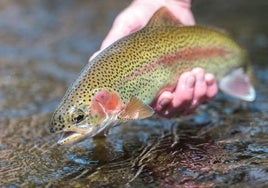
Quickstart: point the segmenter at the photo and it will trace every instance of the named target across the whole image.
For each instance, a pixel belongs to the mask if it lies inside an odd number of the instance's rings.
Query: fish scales
[[[78,82],[71,87],[77,91],[72,94],[75,96],[80,96],[80,93],[87,90],[85,99],[89,102],[94,94],[96,88],[110,88],[119,93],[125,102],[129,100],[133,95],[140,99],[146,103],[150,103],[154,98],[157,92],[166,85],[174,83],[179,75],[183,72],[198,66],[203,68],[207,71],[222,76],[226,74],[229,69],[224,62],[228,62],[231,67],[239,66],[242,64],[241,53],[243,53],[240,47],[231,40],[227,38],[221,33],[207,28],[194,26],[196,27],[167,27],[154,29],[146,28],[119,41],[115,44],[105,50],[85,68],[79,78]],[[192,54],[201,49],[204,51],[212,51],[216,49],[220,53],[206,53],[207,57],[203,57],[203,53],[198,53],[194,59],[188,54]],[[160,60],[172,55],[176,58],[172,58],[171,64],[167,58],[167,62],[163,61],[159,63]],[[223,63],[224,67],[220,67]],[[142,74],[134,74],[142,72]]]

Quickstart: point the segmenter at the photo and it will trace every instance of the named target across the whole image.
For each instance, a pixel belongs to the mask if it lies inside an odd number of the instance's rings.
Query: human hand
[[[170,11],[182,24],[187,25],[194,25],[195,23],[192,13],[190,9],[191,5],[191,0],[134,0],[129,6],[118,15],[115,19],[112,27],[106,37],[103,41],[101,45],[100,50],[94,53],[90,58],[90,60],[92,59],[104,49],[114,42],[121,38],[141,29],[146,25],[152,16],[159,8],[166,6]]]
[[[154,102],[153,106],[156,112],[161,115],[168,118],[173,116],[176,114],[181,113],[186,115],[192,113],[199,105],[212,99],[217,94],[218,88],[216,81],[213,75],[209,73],[205,73],[203,69],[199,68],[196,68],[191,71],[183,73],[180,77],[175,88],[171,89],[165,87]],[[117,40],[138,30],[144,27],[152,16],[159,8],[164,6],[168,8],[181,23],[185,25],[194,25],[195,21],[191,12],[190,7],[191,0],[134,0],[129,7],[128,7],[117,16],[110,31],[104,40],[99,51],[94,54],[90,59],[92,59],[102,50]]]
[[[169,118],[175,115],[180,113],[186,115],[193,113],[198,106],[214,98],[218,91],[217,83],[213,74],[207,73],[201,68],[194,68],[193,70],[188,72],[184,72],[180,77],[175,88],[163,88],[157,99],[153,102],[153,106],[157,113],[162,116]]]

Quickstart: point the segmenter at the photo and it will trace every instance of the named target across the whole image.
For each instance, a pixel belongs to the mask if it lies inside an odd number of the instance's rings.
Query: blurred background
[[[115,187],[125,185],[136,187],[157,186],[165,187],[188,186],[256,186],[268,185],[268,100],[267,77],[268,65],[268,2],[264,0],[253,1],[249,0],[193,0],[192,8],[197,24],[215,27],[224,29],[249,52],[258,80],[256,85],[257,95],[257,100],[249,105],[219,94],[216,100],[207,105],[202,107],[192,116],[173,120],[155,119],[136,122],[130,122],[125,125],[114,128],[106,139],[88,139],[74,146],[62,147],[55,145],[59,135],[51,135],[48,128],[49,122],[52,114],[68,86],[72,82],[93,53],[98,50],[102,41],[109,30],[116,15],[132,1],[126,0],[112,0],[106,1],[80,0],[76,1],[66,0],[25,0],[15,1],[1,0],[0,6],[0,186],[62,186],[66,185],[79,187],[92,186],[98,187],[105,186]]]

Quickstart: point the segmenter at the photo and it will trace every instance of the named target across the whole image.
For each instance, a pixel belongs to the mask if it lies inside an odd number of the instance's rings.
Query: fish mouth
[[[57,144],[62,145],[64,145],[73,144],[83,140],[88,137],[93,137],[98,134],[106,128],[107,128],[107,126],[111,124],[107,123],[104,123],[106,124],[101,124],[101,126],[89,126],[86,124],[82,124],[79,126],[74,127],[67,129],[61,131],[61,136],[57,143]]]
[[[88,137],[89,136],[91,136],[93,131],[93,127],[85,126],[83,123],[83,126],[77,127],[73,127],[69,129],[63,130],[60,138],[57,143],[60,145],[64,145],[76,143]]]
[[[72,144],[82,140],[82,139],[86,138],[86,135],[84,134],[73,131],[66,131],[64,132],[63,132],[60,138],[57,143],[57,144],[62,145]]]

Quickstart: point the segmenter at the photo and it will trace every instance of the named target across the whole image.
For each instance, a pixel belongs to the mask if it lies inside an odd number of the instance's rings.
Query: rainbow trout
[[[161,89],[167,86],[174,86],[179,77],[183,72],[192,70],[195,67],[200,67],[215,75],[219,83],[220,89],[233,96],[248,101],[253,101],[255,98],[255,91],[250,83],[247,75],[251,72],[245,51],[235,42],[223,33],[214,29],[198,26],[182,26],[166,8],[160,8],[153,16],[147,25],[142,29],[117,41],[105,49],[85,66],[77,79],[68,90],[54,113],[52,118],[50,132],[63,133],[58,143],[63,144],[73,143],[89,136],[93,136],[123,121],[149,118],[155,111],[149,106]]]

